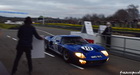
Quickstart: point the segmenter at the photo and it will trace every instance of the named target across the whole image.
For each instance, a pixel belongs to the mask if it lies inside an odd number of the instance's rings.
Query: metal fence
[[[129,58],[131,59],[140,61],[140,38],[131,37],[127,38],[129,37],[125,37],[111,36],[106,36],[100,35],[102,41],[99,43],[99,42],[97,43],[103,46],[107,49],[110,54],[114,54],[115,55],[124,57]],[[111,37],[111,44],[109,46],[111,47],[105,47],[108,45],[104,42],[108,39],[106,38],[102,38],[105,37]]]

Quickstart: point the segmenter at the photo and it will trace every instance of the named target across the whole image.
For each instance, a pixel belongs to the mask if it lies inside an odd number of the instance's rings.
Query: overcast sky
[[[17,17],[24,17],[28,16],[35,17],[39,17],[41,15],[48,17],[58,18],[71,17],[79,17],[79,18],[85,15],[86,14],[95,14],[93,13],[100,14],[104,14],[106,16],[114,14],[118,9],[126,9],[128,5],[132,4],[140,6],[140,0],[0,0],[0,11],[7,11],[20,12],[29,13],[27,14],[20,14],[4,13],[0,13],[0,16],[4,16]]]

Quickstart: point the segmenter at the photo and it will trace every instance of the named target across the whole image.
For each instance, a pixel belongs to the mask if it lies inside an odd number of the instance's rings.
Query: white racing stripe
[[[56,57],[55,56],[49,53],[45,52],[44,53],[52,57]]]
[[[79,69],[83,70],[85,69],[81,67],[73,64],[69,64]]]
[[[54,35],[48,32],[38,29],[37,30],[48,34],[52,36],[54,36]]]

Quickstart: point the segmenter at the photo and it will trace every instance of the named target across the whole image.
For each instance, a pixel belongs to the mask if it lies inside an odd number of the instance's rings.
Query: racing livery
[[[105,63],[107,60],[108,62],[109,56],[109,55],[105,48],[99,45],[95,44],[88,43],[87,41],[80,36],[74,35],[57,35],[55,36],[46,36],[45,39],[45,45],[46,50],[51,50],[63,56],[63,59],[67,62],[73,62],[83,65],[90,64],[99,65]]]

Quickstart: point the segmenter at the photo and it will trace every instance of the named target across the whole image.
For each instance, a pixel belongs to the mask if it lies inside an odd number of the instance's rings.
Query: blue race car
[[[46,50],[51,50],[63,56],[63,59],[67,62],[72,62],[83,65],[90,64],[99,65],[104,63],[109,60],[109,55],[105,48],[99,45],[95,44],[91,44],[89,43],[84,39],[80,36],[74,35],[58,35],[54,36],[46,36],[45,38],[45,42]]]

